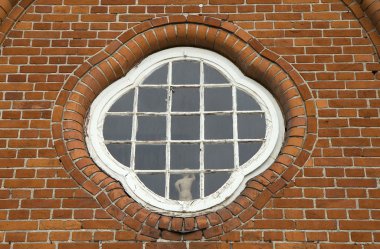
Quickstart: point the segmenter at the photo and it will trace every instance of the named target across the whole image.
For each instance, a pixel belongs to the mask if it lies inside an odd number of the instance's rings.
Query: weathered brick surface
[[[0,39],[1,43],[0,68],[0,248],[211,248],[347,248],[374,249],[380,247],[380,192],[379,188],[380,164],[380,72],[379,55],[380,47],[379,24],[380,4],[378,0],[359,1],[349,0],[193,0],[189,1],[155,0],[24,0],[20,1],[0,0]],[[281,154],[271,168],[249,182],[240,197],[227,207],[207,215],[183,219],[164,216],[149,212],[126,195],[119,184],[100,171],[88,156],[83,139],[83,126],[89,104],[100,91],[122,75],[147,54],[175,45],[192,45],[213,49],[233,60],[247,75],[261,82],[275,95],[283,109],[287,122],[287,139]],[[174,242],[154,243],[160,238]]]

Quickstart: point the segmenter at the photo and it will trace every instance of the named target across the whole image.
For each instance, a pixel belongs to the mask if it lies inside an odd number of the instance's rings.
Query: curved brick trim
[[[364,29],[367,33],[369,38],[373,44],[376,50],[377,56],[380,60],[380,0],[342,0],[351,11],[358,20]],[[374,71],[379,71],[380,69],[379,65],[376,65]]]
[[[6,36],[8,33],[12,28],[16,22],[22,15],[25,11],[34,1],[35,0],[0,0],[0,45],[4,41]]]
[[[0,21],[1,23],[6,16],[7,16],[11,9],[12,9],[13,5],[10,0],[1,0],[0,3]]]
[[[69,77],[59,95],[54,108],[52,131],[56,150],[64,167],[73,178],[97,199],[104,209],[118,220],[143,235],[155,239],[159,238],[176,240],[181,238],[192,239],[210,238],[224,234],[244,224],[263,208],[270,198],[289,183],[308,159],[316,139],[315,103],[308,87],[294,68],[282,58],[265,48],[255,39],[243,30],[231,23],[210,17],[198,16],[182,16],[178,15],[153,19],[140,24],[122,34],[103,50],[92,57],[82,65]],[[270,168],[247,183],[247,187],[235,201],[218,211],[192,218],[184,218],[164,216],[147,210],[128,196],[121,185],[98,168],[88,154],[84,140],[84,128],[86,115],[91,103],[100,92],[110,84],[123,76],[137,63],[150,54],[163,49],[177,46],[190,46],[206,48],[218,52],[233,61],[245,74],[261,83],[275,95],[283,108],[287,124],[286,140],[279,156]]]
[[[372,22],[375,27],[380,34],[380,0],[356,0],[360,5],[362,9],[367,15]]]

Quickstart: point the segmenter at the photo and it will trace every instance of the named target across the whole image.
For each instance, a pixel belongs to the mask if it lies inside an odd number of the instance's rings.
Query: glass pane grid
[[[132,116],[132,124],[131,139],[118,140],[113,140],[109,139],[105,140],[105,144],[130,144],[130,162],[129,166],[136,173],[140,175],[149,174],[165,174],[165,179],[164,194],[160,189],[160,195],[168,199],[173,197],[173,181],[181,176],[192,174],[196,175],[195,180],[192,184],[197,184],[196,198],[203,198],[210,194],[210,190],[206,190],[207,186],[204,179],[209,179],[212,173],[219,174],[228,174],[223,176],[224,178],[239,167],[239,150],[242,144],[257,143],[261,144],[266,140],[265,135],[261,138],[239,138],[238,127],[239,115],[265,115],[265,112],[259,108],[252,109],[246,108],[241,109],[237,100],[237,93],[241,95],[241,91],[232,83],[225,82],[217,83],[205,83],[205,64],[199,60],[199,72],[198,83],[192,74],[185,77],[190,77],[188,83],[182,82],[177,73],[176,79],[177,83],[173,82],[173,62],[167,63],[167,82],[160,82],[156,84],[154,82],[144,85],[140,85],[134,89],[133,107],[132,110],[107,112],[107,116]],[[136,168],[136,146],[161,145],[165,146],[165,151],[164,168]],[[171,157],[179,157],[175,154],[172,155],[171,146],[176,144],[181,145],[199,145],[199,166],[190,165],[181,167],[180,165],[171,165]],[[139,135],[138,127],[139,119],[143,117],[161,117],[166,119],[165,133],[162,138],[152,139],[145,139]],[[206,156],[205,151],[206,147],[217,145],[231,144],[232,152],[231,164],[223,165],[217,162],[211,166],[204,165]],[[184,116],[194,120],[193,128],[197,122],[199,125],[194,134],[199,132],[199,136],[187,137],[173,137],[173,128],[175,129],[177,120],[181,119],[186,120]],[[205,121],[210,119],[217,119],[213,123],[215,127],[221,126],[218,123],[218,117],[222,118],[232,119],[228,122],[231,126],[231,135],[222,134],[222,137],[209,137]],[[190,101],[193,106],[190,110],[181,110],[181,108],[187,108],[185,103],[182,107],[177,107],[173,112],[173,105],[181,101],[181,94],[178,100],[173,100],[177,91],[177,93],[184,92],[195,94],[199,94],[199,106],[189,98],[184,101]],[[219,105],[211,104],[215,107],[206,108],[205,104],[205,94],[206,90],[210,93],[214,94],[213,99],[222,103],[222,100],[229,99],[232,103],[225,105],[218,110]],[[141,97],[146,98],[152,95],[150,91],[155,89],[160,90],[161,97],[154,96],[153,98],[159,98],[160,106],[155,106],[153,101],[144,99],[139,101]],[[165,104],[165,108],[162,107],[163,101],[163,89],[166,93]],[[184,127],[185,122],[181,122],[178,127]],[[226,96],[228,90],[232,96],[230,97]],[[139,103],[144,103],[142,108]],[[213,93],[213,89],[219,89]],[[250,152],[244,152],[248,155]]]

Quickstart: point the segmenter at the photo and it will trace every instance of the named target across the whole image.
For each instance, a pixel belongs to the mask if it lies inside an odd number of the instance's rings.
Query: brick
[[[120,229],[121,227],[120,223],[116,222],[118,221],[110,220],[105,220],[101,221],[95,220],[94,221],[90,220],[87,220],[82,222],[82,227],[86,229]]]
[[[271,229],[275,228],[280,229],[293,229],[295,228],[295,224],[293,221],[287,220],[258,220],[254,222],[254,227],[258,229]]]
[[[182,242],[173,242],[171,243],[147,243],[146,245],[146,249],[161,249],[165,248],[170,249],[184,249],[186,248],[186,244]]]
[[[228,243],[224,243],[202,242],[190,242],[189,247],[189,249],[201,248],[208,249],[229,249],[230,247]]]
[[[235,249],[253,248],[264,249],[270,249],[274,247],[269,243],[258,243],[260,242],[254,243],[250,243],[244,242],[246,243],[234,243],[232,248]]]
[[[41,221],[40,225],[40,229],[45,230],[71,230],[80,229],[81,227],[81,223],[78,221],[71,221],[67,220],[67,221],[56,220],[53,220],[49,221]]]
[[[130,249],[128,248],[135,249],[141,249],[143,248],[142,243],[137,243],[133,242],[127,243],[120,242],[116,243],[104,243],[102,247],[102,248],[107,249],[116,249],[121,248]]]
[[[276,247],[276,248],[281,249],[289,248],[300,249],[316,249],[317,247],[316,245],[311,243],[307,244],[306,243],[302,244],[294,243],[279,243]]]
[[[347,220],[349,221],[341,221],[339,224],[339,228],[342,230],[378,230],[380,226],[380,221],[353,221]]]
[[[319,208],[356,208],[356,202],[353,200],[335,199],[337,200],[331,199],[327,200],[317,200],[316,207]]]
[[[308,220],[306,221],[296,221],[296,227],[297,229],[312,230],[332,230],[337,228],[337,226],[336,222],[332,221],[314,220]]]
[[[1,227],[3,231],[22,230],[30,230],[37,229],[38,223],[37,221],[0,221],[0,227]]]
[[[97,249],[99,248],[99,244],[97,243],[60,243],[58,246],[59,249],[66,249],[83,248],[93,249]]]
[[[43,188],[45,185],[44,180],[32,179],[10,179],[4,181],[4,186],[8,188]]]
[[[295,207],[304,208],[309,208],[314,206],[312,200],[302,199],[276,199],[274,200],[273,201],[273,205],[279,208],[291,208]]]
[[[37,248],[44,249],[54,249],[55,247],[55,245],[50,244],[38,243],[34,243],[32,244],[15,244],[13,247],[13,248],[18,249],[39,249]]]
[[[34,199],[32,200],[22,200],[21,203],[21,207],[26,208],[56,208],[60,207],[61,201],[59,200]]]
[[[376,200],[360,200],[359,202],[359,206],[360,208],[375,209],[379,209],[380,207],[380,203]]]
[[[204,0],[182,0],[178,1],[170,0],[159,0],[155,1],[147,0],[141,0],[140,4],[145,5],[160,5],[181,4],[206,4],[206,1]]]

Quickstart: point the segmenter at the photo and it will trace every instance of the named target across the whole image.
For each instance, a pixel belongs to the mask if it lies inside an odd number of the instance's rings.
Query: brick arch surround
[[[365,12],[374,25],[378,32],[380,32],[380,1],[376,0],[356,0],[360,5],[361,9]]]
[[[180,16],[161,17],[144,22],[125,32],[108,46],[88,60],[73,72],[66,82],[58,97],[54,107],[52,131],[56,150],[65,169],[74,179],[96,198],[105,210],[115,218],[141,234],[156,239],[160,238],[167,239],[193,239],[210,238],[224,234],[242,225],[256,215],[274,195],[288,184],[308,159],[316,139],[315,103],[308,87],[295,69],[282,58],[262,46],[257,40],[241,29],[229,22],[210,17],[178,15]],[[205,48],[218,52],[231,60],[248,76],[259,82],[272,92],[279,101],[285,115],[287,132],[285,141],[280,154],[273,165],[260,175],[250,180],[245,189],[232,203],[218,211],[196,217],[186,218],[164,216],[147,210],[127,195],[120,183],[107,175],[94,163],[87,152],[84,137],[84,128],[87,112],[93,99],[111,83],[122,77],[134,66],[151,53],[174,46],[191,46]]]
[[[377,58],[380,54],[380,35],[379,37],[380,31],[380,0],[342,0],[343,2],[351,11],[358,20],[362,26],[366,31],[377,52]]]

